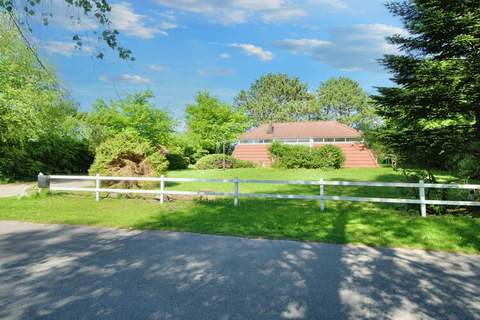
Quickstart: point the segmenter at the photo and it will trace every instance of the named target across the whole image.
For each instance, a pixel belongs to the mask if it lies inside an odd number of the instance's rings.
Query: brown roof
[[[250,139],[254,140],[261,139],[284,139],[307,138],[356,138],[362,136],[359,132],[353,128],[335,121],[314,121],[310,122],[295,122],[273,123],[273,133],[267,133],[269,124],[263,124],[256,128],[250,130],[240,136],[240,140],[246,140]]]

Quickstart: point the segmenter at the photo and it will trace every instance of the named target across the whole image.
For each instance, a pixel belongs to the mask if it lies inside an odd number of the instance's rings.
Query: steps
[[[350,144],[345,143],[333,144],[340,148],[341,148],[346,158],[344,165],[345,168],[373,168],[378,167],[377,162],[370,150],[363,144],[354,143]],[[234,148],[233,156],[238,159],[252,162],[260,166],[271,166],[271,160],[268,151],[269,144],[239,144]],[[323,144],[315,144],[314,147],[320,146]]]
[[[344,154],[346,159],[344,165],[345,168],[362,168],[360,167],[373,168],[378,167],[378,163],[370,150],[363,144],[359,144],[353,143],[355,144],[336,144],[337,147],[341,148]]]

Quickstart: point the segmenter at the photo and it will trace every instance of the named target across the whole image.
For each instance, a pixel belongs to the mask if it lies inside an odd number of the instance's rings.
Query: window
[[[297,143],[297,139],[285,139],[284,138],[283,143],[288,144],[295,144]]]
[[[335,138],[324,138],[324,141],[327,142],[335,142]]]
[[[313,141],[319,143],[323,143],[324,142],[324,138],[314,138]]]

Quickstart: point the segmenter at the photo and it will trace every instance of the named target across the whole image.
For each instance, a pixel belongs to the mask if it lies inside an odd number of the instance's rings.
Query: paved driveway
[[[0,198],[3,197],[10,197],[21,196],[25,195],[27,189],[34,185],[33,183],[13,183],[9,184],[0,184]]]
[[[146,232],[6,222],[0,222],[0,318],[7,319],[282,319],[480,319],[480,256],[472,256],[410,250],[398,250],[285,241],[255,240],[227,237],[152,231]]]
[[[9,197],[24,196],[28,189],[36,185],[36,183],[33,182],[29,183],[18,183],[0,184],[0,198],[5,197]],[[52,181],[52,185],[58,186],[71,187],[89,187],[94,185],[94,182],[90,181],[78,180],[72,181]]]

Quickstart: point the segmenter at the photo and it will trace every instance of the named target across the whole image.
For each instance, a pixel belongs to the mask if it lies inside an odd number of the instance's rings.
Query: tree
[[[388,9],[395,15],[400,17],[408,34],[396,36],[389,38],[390,43],[399,46],[402,53],[398,55],[386,55],[383,60],[383,64],[392,74],[396,87],[383,87],[378,89],[379,93],[375,98],[378,114],[382,116],[385,124],[378,133],[379,139],[398,156],[399,163],[405,167],[440,168],[448,168],[453,163],[478,164],[480,160],[480,7],[477,0],[452,1],[442,0],[409,0],[387,4]]]
[[[87,143],[80,133],[78,123],[76,119],[76,110],[72,102],[65,98],[63,93],[57,86],[54,71],[42,68],[32,53],[26,45],[10,19],[0,14],[0,166],[0,178],[30,178],[42,171],[46,173],[59,172],[63,173],[84,171],[88,168],[91,156],[87,148]]]
[[[302,83],[298,78],[289,78],[288,75],[280,73],[276,74],[269,73],[261,77],[253,83],[247,91],[242,90],[234,101],[235,107],[245,113],[251,121],[252,125],[257,126],[262,123],[274,121],[297,121],[305,118],[313,101],[312,95],[308,93],[307,85]]]
[[[81,19],[80,15],[91,18],[97,23],[100,28],[100,32],[95,32],[99,39],[112,49],[116,51],[121,59],[134,60],[131,50],[123,47],[118,44],[117,37],[119,33],[117,30],[112,28],[109,16],[111,7],[107,0],[63,0],[65,5],[79,10],[77,15],[70,17],[73,23],[80,23]],[[49,25],[49,19],[53,17],[52,11],[47,11],[52,5],[41,6],[43,0],[32,0],[19,2],[15,0],[0,0],[0,13],[6,12],[14,23],[19,32],[22,32],[20,27],[25,24],[31,32],[31,25],[29,21],[30,17],[38,14],[37,10],[42,8],[41,17],[43,25]],[[78,47],[82,47],[82,38],[80,34],[76,33],[72,36],[72,40]],[[103,50],[98,50],[97,54],[97,58],[103,58],[104,54]],[[21,5],[21,8],[16,7]]]
[[[168,161],[160,149],[156,148],[147,140],[143,138],[134,130],[128,129],[108,139],[98,146],[96,151],[95,160],[89,170],[90,174],[94,174],[98,173],[106,175],[159,175],[167,170],[168,165]]]
[[[316,109],[311,116],[312,118],[334,120],[365,131],[373,126],[375,121],[374,109],[369,105],[369,99],[367,95],[356,81],[345,77],[334,78],[334,77],[322,83],[317,90],[317,102]]]
[[[206,90],[197,94],[195,104],[189,104],[186,108],[186,123],[188,134],[203,148],[212,152],[218,145],[222,145],[223,154],[225,155],[225,150],[226,144],[234,141],[248,126],[247,118],[240,112],[226,104],[221,102],[216,98],[211,96]]]
[[[102,100],[97,100],[93,106],[93,110],[87,115],[85,120],[88,130],[88,135],[94,148],[107,139],[125,130],[130,129],[136,132],[141,137],[147,140],[154,145],[162,145],[167,146],[171,144],[175,123],[171,116],[166,112],[156,108],[150,101],[154,97],[150,90],[129,95],[122,99],[113,100],[108,104]]]

